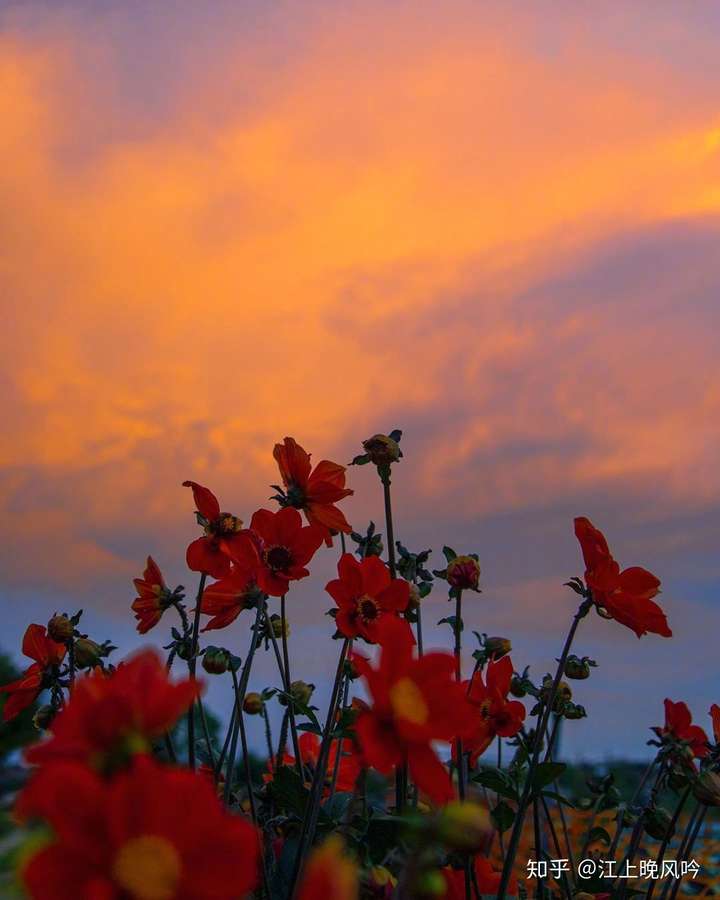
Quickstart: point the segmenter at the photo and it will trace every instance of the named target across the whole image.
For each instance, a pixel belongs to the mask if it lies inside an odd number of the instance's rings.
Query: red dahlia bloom
[[[110,675],[98,670],[77,681],[69,703],[52,721],[50,739],[27,749],[26,758],[30,764],[43,764],[56,760],[80,761],[100,769],[125,762],[133,754],[150,750],[152,740],[165,734],[190,706],[200,690],[198,682],[187,680],[172,684],[160,656],[154,650],[143,650],[122,664]]]
[[[343,841],[336,835],[331,835],[322,845],[313,850],[305,867],[298,894],[298,900],[357,900],[359,893],[357,866],[344,852]]]
[[[21,820],[38,819],[50,825],[54,837],[24,863],[20,876],[33,900],[128,900],[209,900],[244,896],[257,885],[260,847],[257,832],[246,820],[225,812],[208,777],[185,770],[163,767],[148,757],[138,757],[130,770],[118,774],[108,782],[81,764],[61,762],[39,769],[19,798],[15,809]]]
[[[131,606],[138,621],[137,630],[140,634],[144,634],[156,625],[169,605],[171,594],[166,585],[161,572],[152,557],[148,556],[145,570],[142,579],[136,577],[133,581],[139,596],[133,602]]]
[[[720,706],[713,704],[710,709],[709,713],[711,717],[712,723],[714,740],[716,744],[720,744]]]
[[[336,790],[340,792],[352,792],[361,770],[361,765],[357,754],[348,752],[351,743],[345,739],[341,753],[336,784]],[[309,732],[304,732],[299,739],[299,748],[303,765],[310,769],[314,770],[318,763],[321,743],[318,736]],[[326,773],[324,793],[327,796],[335,770],[335,766],[340,745],[340,740],[334,740],[331,745]],[[274,776],[274,770],[270,759],[267,764],[268,772],[262,776],[265,783],[272,782]],[[281,765],[293,767],[296,761],[292,755],[284,753]]]
[[[0,687],[0,693],[9,694],[3,708],[3,721],[9,721],[33,703],[42,691],[46,671],[60,665],[65,655],[66,649],[65,645],[54,641],[48,637],[45,626],[31,623],[27,629],[23,638],[22,649],[23,654],[35,662],[18,679]]]
[[[275,512],[261,508],[253,514],[249,530],[241,531],[231,550],[234,560],[246,571],[254,572],[257,583],[261,590],[272,596],[281,596],[288,591],[290,581],[301,579],[310,574],[306,567],[322,543],[323,531],[315,525],[303,526],[301,517],[297,510],[287,507]]]
[[[705,757],[709,752],[707,735],[701,727],[692,724],[692,717],[688,706],[683,702],[674,702],[666,698],[664,702],[665,714],[665,725],[661,728],[655,726],[654,731],[661,739],[666,738],[686,743],[692,757],[701,758]],[[690,766],[695,765],[689,760]]]
[[[454,680],[455,663],[452,654],[431,652],[418,659],[413,657],[414,640],[408,622],[388,615],[379,630],[378,638],[381,648],[379,667],[375,670],[364,657],[354,654],[353,661],[360,675],[366,679],[373,705],[362,708],[356,723],[357,740],[366,762],[384,774],[390,774],[393,767],[408,763],[411,776],[419,788],[438,804],[453,799],[453,791],[448,772],[437,756],[432,746],[433,740],[449,741],[465,730],[468,717],[473,713],[467,701],[464,688]]]
[[[592,593],[592,598],[598,608],[604,611],[607,615],[634,631],[638,637],[650,632],[671,638],[672,634],[662,609],[651,599],[659,593],[660,582],[653,574],[641,567],[631,567],[621,571],[619,565],[611,555],[604,535],[585,517],[579,517],[574,520],[576,536],[581,546],[586,568],[585,580]]]
[[[193,571],[204,573],[214,578],[220,578],[229,573],[231,566],[229,554],[242,527],[242,521],[230,513],[221,512],[218,500],[210,490],[192,481],[184,481],[183,486],[192,488],[199,520],[205,530],[205,536],[197,539],[188,546],[186,557],[188,567]]]
[[[468,699],[480,715],[472,718],[472,723],[465,739],[464,749],[470,752],[472,765],[487,748],[496,736],[505,737],[515,736],[521,728],[526,714],[525,706],[517,700],[507,700],[514,668],[508,655],[497,661],[491,659],[487,668],[487,679],[485,683],[481,670],[476,674],[469,689]]]
[[[311,471],[310,455],[290,437],[285,437],[283,444],[275,444],[273,454],[279,466],[281,477],[286,489],[286,495],[280,500],[285,504],[304,511],[308,522],[322,528],[324,538],[328,546],[332,545],[331,531],[350,533],[351,528],[344,515],[334,504],[345,497],[352,495],[354,491],[345,487],[345,467],[324,459]]]
[[[242,610],[254,607],[258,599],[258,590],[254,573],[236,564],[229,574],[205,588],[201,602],[201,612],[212,617],[201,631],[206,631],[225,627],[233,622]]]
[[[392,579],[386,565],[376,556],[367,557],[358,562],[352,554],[347,553],[342,555],[337,567],[339,578],[331,581],[326,585],[326,589],[338,606],[336,621],[337,628],[347,638],[361,637],[370,642],[376,642],[378,626],[388,614],[394,615],[407,609],[409,598],[409,583],[403,579]]]
[[[489,859],[478,854],[474,858],[474,868],[477,891],[480,895],[496,896],[500,885],[502,872],[495,870]],[[464,870],[447,867],[442,870],[446,886],[445,900],[465,900],[466,895]],[[506,894],[512,896],[518,894],[517,880],[512,874]]]

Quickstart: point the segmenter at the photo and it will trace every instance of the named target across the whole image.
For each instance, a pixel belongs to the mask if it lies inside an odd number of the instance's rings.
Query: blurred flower
[[[278,464],[285,491],[276,486],[279,493],[276,499],[284,506],[290,506],[304,511],[308,522],[323,529],[323,536],[327,545],[333,545],[330,531],[350,533],[351,528],[344,515],[334,504],[340,500],[353,494],[353,490],[345,488],[345,467],[324,459],[311,471],[310,455],[290,437],[285,437],[283,444],[275,444],[273,454]]]
[[[297,510],[291,507],[285,507],[276,512],[261,508],[253,514],[249,530],[242,531],[232,549],[233,559],[245,570],[254,572],[259,588],[271,596],[281,596],[287,592],[291,581],[301,579],[310,574],[306,567],[322,543],[324,531],[316,525],[303,526],[301,517]]]
[[[381,646],[379,668],[372,668],[368,660],[355,653],[353,660],[359,673],[366,680],[373,705],[364,705],[356,721],[356,732],[360,748],[368,764],[388,775],[393,767],[407,762],[412,780],[437,804],[453,799],[453,789],[448,773],[433,749],[433,740],[449,741],[465,728],[470,711],[463,686],[454,681],[455,661],[450,653],[429,653],[418,659],[413,657],[414,640],[409,625],[403,619],[387,616],[378,631],[378,641]]]
[[[499,660],[491,660],[488,664],[485,682],[481,669],[476,673],[468,690],[468,700],[475,709],[471,722],[467,728],[463,748],[470,753],[470,758],[473,765],[496,737],[512,737],[521,729],[526,713],[524,705],[517,700],[507,701],[513,675],[513,663],[508,655]]]
[[[298,892],[298,900],[358,900],[358,866],[345,854],[342,839],[336,835],[331,835],[321,846],[313,850],[305,866]]]
[[[326,585],[326,590],[336,602],[338,609],[335,621],[339,631],[347,638],[361,637],[370,642],[377,642],[378,626],[387,615],[395,615],[406,610],[409,600],[409,584],[403,579],[391,579],[389,568],[378,557],[373,556],[357,561],[352,554],[347,553],[342,555],[337,567],[339,578],[331,581]]]
[[[231,566],[229,552],[242,528],[242,520],[229,513],[221,512],[218,500],[209,489],[193,481],[184,481],[183,486],[192,488],[198,519],[206,535],[197,539],[188,546],[186,556],[187,565],[193,571],[204,573],[214,578],[221,578],[229,573]]]
[[[236,564],[229,573],[205,588],[201,601],[201,612],[211,617],[202,630],[204,632],[225,627],[232,623],[242,611],[255,607],[262,595],[255,581],[255,574],[251,569]]]
[[[335,770],[338,752],[341,754],[338,769],[336,788],[338,792],[352,792],[361,770],[361,763],[358,755],[352,752],[352,743],[348,740],[343,740],[341,749],[340,741],[336,739],[331,744],[325,776],[325,786],[323,790],[325,796],[329,794],[329,790]],[[321,743],[318,736],[309,732],[304,732],[299,739],[300,755],[304,768],[314,771],[318,763]],[[267,768],[267,773],[263,775],[263,781],[267,783],[273,781],[274,775],[272,761],[268,759]],[[286,752],[282,757],[281,765],[292,767],[296,762],[296,758]]]
[[[575,533],[581,547],[586,568],[585,580],[598,610],[634,631],[638,637],[650,632],[667,637],[673,636],[662,609],[651,599],[659,593],[660,582],[653,574],[640,567],[631,567],[621,571],[619,565],[611,555],[604,535],[585,517],[579,517],[574,520]]]
[[[131,769],[107,782],[81,764],[62,762],[39,769],[18,799],[16,811],[21,820],[40,819],[50,826],[54,836],[25,862],[19,874],[33,900],[76,900],[81,897],[108,900],[125,897],[141,900],[174,900],[191,896],[195,900],[215,900],[219,897],[244,896],[257,885],[260,847],[257,832],[248,822],[223,810],[209,777],[182,769],[165,768],[147,757],[137,758]]]
[[[152,739],[162,736],[190,706],[200,689],[199,683],[187,680],[172,684],[160,656],[153,650],[143,650],[119,666],[113,673],[107,674],[98,670],[77,681],[69,702],[56,716],[50,728],[51,738],[26,750],[26,760],[32,764],[43,764],[56,760],[70,760],[81,761],[99,769],[111,768],[125,764],[133,754],[150,751]]]
[[[30,624],[27,629],[23,638],[22,649],[23,654],[35,662],[18,679],[0,687],[0,692],[8,695],[3,707],[3,721],[9,721],[34,702],[44,688],[48,671],[61,664],[66,652],[66,646],[47,637],[46,628],[38,624]]]
[[[137,578],[133,581],[139,596],[133,601],[131,607],[138,621],[137,630],[140,634],[144,634],[156,625],[160,620],[164,612],[172,603],[172,594],[166,585],[160,569],[152,558],[148,556],[145,570],[142,578]]]

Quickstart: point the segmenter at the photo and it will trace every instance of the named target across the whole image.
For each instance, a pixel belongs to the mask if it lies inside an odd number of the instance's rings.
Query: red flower
[[[351,527],[343,514],[334,504],[338,501],[353,494],[353,490],[345,488],[345,467],[323,459],[311,472],[310,455],[290,437],[285,437],[283,444],[275,444],[273,454],[278,464],[286,492],[280,499],[283,504],[304,510],[308,522],[321,527],[327,546],[333,545],[330,531],[350,533]]]
[[[236,565],[229,574],[207,587],[204,591],[201,602],[201,612],[212,617],[201,631],[205,631],[222,628],[232,623],[243,610],[253,608],[258,601],[258,588],[255,582],[255,575],[248,570]]]
[[[482,671],[478,672],[472,681],[468,696],[469,702],[479,711],[479,716],[475,717],[465,739],[464,749],[470,752],[472,765],[487,748],[496,736],[505,737],[515,736],[521,728],[526,714],[525,706],[517,700],[507,700],[514,667],[508,655],[497,661],[491,659],[487,668],[487,682],[483,681]]]
[[[301,579],[310,574],[306,567],[321,544],[323,537],[322,530],[315,525],[303,526],[301,517],[297,510],[287,507],[275,512],[261,508],[252,515],[250,529],[241,532],[231,549],[234,560],[244,569],[255,573],[256,580],[261,590],[272,596],[281,596],[288,591],[290,581]]]
[[[32,764],[43,764],[55,760],[81,761],[101,769],[124,762],[133,754],[150,750],[152,739],[162,736],[190,706],[199,692],[198,682],[187,680],[176,683],[171,682],[159,655],[154,650],[144,650],[122,664],[110,675],[98,670],[77,681],[69,703],[52,722],[50,739],[28,749],[25,759]]]
[[[337,628],[347,638],[361,637],[370,642],[376,642],[378,626],[388,614],[393,615],[406,610],[409,600],[409,583],[403,579],[392,579],[386,565],[376,556],[366,557],[360,563],[349,553],[342,555],[337,567],[339,578],[331,581],[326,585],[326,589],[338,606],[336,621]]]
[[[237,536],[242,528],[242,521],[230,513],[221,512],[218,500],[210,490],[192,481],[184,481],[183,486],[192,488],[199,522],[204,528],[205,536],[197,539],[188,546],[186,557],[188,567],[193,571],[204,573],[214,578],[220,578],[229,573],[231,566],[229,554]]]
[[[710,709],[709,713],[711,717],[712,723],[714,740],[716,744],[720,744],[720,706],[713,704]]]
[[[474,858],[474,869],[477,888],[477,892],[481,895],[493,896],[497,895],[501,879],[501,872],[495,870],[489,859],[477,854]],[[442,870],[446,885],[445,900],[466,900],[464,870],[447,867]],[[517,880],[512,874],[506,894],[511,896],[518,894]]]
[[[341,753],[336,784],[336,790],[340,792],[352,792],[361,770],[360,760],[357,755],[350,752],[350,742],[345,739]],[[299,748],[303,765],[312,770],[317,766],[320,750],[320,740],[318,736],[309,732],[304,732],[299,739]],[[335,770],[335,766],[340,745],[339,740],[334,740],[331,745],[326,772],[324,795],[329,794],[329,790]],[[268,772],[262,776],[265,783],[272,782],[274,777],[272,761],[268,760],[267,766]],[[291,767],[295,765],[295,757],[285,753],[282,760],[282,765]]]
[[[170,604],[171,593],[168,589],[159,568],[152,557],[148,556],[146,567],[142,579],[138,578],[133,580],[139,595],[133,602],[131,607],[138,622],[137,629],[140,634],[144,634],[157,624]]]
[[[419,788],[437,803],[448,802],[453,796],[452,785],[447,771],[433,749],[432,742],[436,740],[449,741],[465,730],[468,717],[472,712],[466,699],[464,687],[454,681],[455,662],[452,655],[438,652],[428,653],[418,659],[413,657],[414,640],[408,622],[388,615],[379,630],[378,641],[381,645],[379,668],[374,669],[364,657],[355,654],[352,659],[359,673],[366,681],[374,704],[363,707],[355,724],[358,742],[367,764],[388,775],[393,767],[408,763],[411,776]]]
[[[585,580],[592,593],[592,598],[598,608],[612,618],[634,631],[638,637],[650,632],[671,638],[672,634],[662,609],[651,599],[659,593],[660,581],[643,567],[632,567],[622,570],[610,553],[605,537],[586,517],[579,517],[574,520],[576,538],[580,543],[586,567]]]
[[[124,900],[131,897],[141,900],[210,900],[244,896],[257,885],[260,847],[257,832],[246,820],[225,812],[208,777],[185,770],[163,767],[147,757],[138,757],[130,770],[120,773],[108,782],[78,763],[56,763],[38,771],[18,799],[16,811],[21,820],[41,819],[52,828],[53,838],[25,862],[20,875],[33,900]]]
[[[313,850],[305,867],[298,894],[298,900],[357,900],[359,895],[357,866],[344,852],[342,839],[332,834],[322,845]]]
[[[44,688],[44,676],[47,670],[60,665],[65,655],[66,649],[65,645],[51,640],[47,635],[45,627],[37,624],[30,624],[27,629],[23,638],[22,649],[23,654],[34,661],[19,679],[0,687],[0,693],[5,693],[9,695],[3,707],[3,721],[9,721],[34,702]]]
[[[653,729],[660,739],[665,738],[686,743],[691,757],[702,758],[708,755],[709,751],[707,735],[701,727],[692,724],[692,717],[688,706],[683,702],[674,702],[666,698],[664,702],[665,714],[665,725],[661,728],[657,727]],[[694,767],[692,760],[688,760],[689,764]]]

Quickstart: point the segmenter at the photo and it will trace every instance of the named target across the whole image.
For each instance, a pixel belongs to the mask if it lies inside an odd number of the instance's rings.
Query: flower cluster
[[[38,900],[231,900],[252,895],[274,899],[507,896],[518,892],[517,863],[530,807],[536,839],[545,822],[558,839],[547,802],[566,802],[556,787],[565,767],[557,758],[558,725],[588,714],[575,697],[598,663],[570,651],[580,623],[592,609],[638,634],[672,635],[657,598],[661,582],[643,567],[619,568],[602,533],[584,516],[573,522],[586,570],[566,583],[581,598],[554,672],[531,677],[530,666],[515,670],[511,639],[478,633],[473,670],[463,675],[465,618],[481,609],[481,555],[443,548],[445,568],[429,571],[430,550],[413,553],[395,537],[390,476],[402,471],[401,431],[369,437],[351,465],[374,465],[381,487],[386,527],[354,530],[339,504],[351,497],[344,466],[324,459],[313,467],[310,455],[290,436],[273,447],[281,483],[273,486],[277,508],[225,513],[213,490],[188,479],[200,534],[186,547],[186,564],[198,576],[195,598],[188,600],[183,585],[172,587],[150,555],[130,606],[142,636],[171,622],[165,656],[147,648],[114,665],[107,660],[114,647],[79,632],[81,615],[54,614],[47,626],[29,625],[21,648],[31,663],[20,677],[1,687],[3,721],[12,720],[47,695],[34,720],[43,737],[25,750],[29,778],[17,797],[15,814],[27,837],[20,856],[19,878],[29,896]],[[653,729],[656,756],[649,799],[621,801],[611,778],[590,784],[594,811],[618,808],[616,848],[625,828],[634,826],[625,852],[632,858],[643,834],[662,841],[678,821],[659,805],[660,792],[679,786],[703,805],[720,805],[720,706],[712,706],[713,741],[694,723],[686,703],[665,700],[665,723]],[[294,672],[290,618],[296,583],[309,577],[317,555],[330,553],[338,576],[327,582],[338,660],[325,715],[313,703],[314,685]],[[425,650],[422,625],[436,578],[445,582],[454,613],[439,620],[453,631],[450,649]],[[230,700],[225,729],[206,707],[197,667],[226,686]],[[251,686],[256,658],[266,652],[277,671],[273,684]],[[222,634],[229,646],[204,643],[206,633]],[[179,660],[187,677],[170,677]],[[514,752],[503,768],[502,751],[509,746]],[[569,896],[569,883],[559,881],[558,892]],[[253,758],[262,743],[264,760]]]

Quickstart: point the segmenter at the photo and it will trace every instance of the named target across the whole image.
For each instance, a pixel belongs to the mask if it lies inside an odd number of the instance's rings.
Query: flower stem
[[[275,761],[273,747],[273,743],[271,727],[266,705],[267,704],[263,703],[262,713],[264,722],[265,733],[267,749],[268,749],[268,757],[270,766],[273,771],[275,770]]]
[[[395,542],[394,537],[392,509],[390,486],[391,483],[389,465],[383,469],[379,470],[381,479],[383,486],[386,528],[388,563],[392,579],[396,578]]]
[[[289,719],[293,750],[299,775],[303,780],[303,764],[300,752],[294,708],[294,702],[291,695],[291,682],[287,636],[287,625],[285,603],[285,594],[281,598],[282,655],[281,659],[277,641],[272,627],[266,618],[267,630],[270,636],[280,673],[284,691],[288,697],[287,704],[287,712]],[[278,764],[282,764],[281,758]]]
[[[195,681],[196,671],[201,602],[207,577],[206,573],[201,573],[194,614],[190,652],[188,666],[191,680]],[[188,711],[187,718],[188,762],[189,768],[194,771],[196,763],[195,756],[195,703],[193,702]]]
[[[580,621],[588,613],[593,601],[587,596],[580,605],[574,617],[563,648],[554,679],[537,728],[533,745],[533,750],[522,795],[519,801],[498,890],[497,899],[501,900],[505,897],[517,853],[524,820],[533,789],[533,780],[539,761],[543,735],[547,728],[551,711],[568,655]]]
[[[671,820],[666,834],[660,846],[656,860],[658,871],[660,871],[668,843],[672,836],[679,817],[691,792],[691,786],[689,785],[683,793],[677,805]],[[656,882],[652,881],[646,895],[646,900],[651,900],[655,888]]]
[[[416,611],[417,620],[416,623],[416,630],[418,651],[418,655],[421,659],[424,654],[423,646],[422,617],[421,608],[419,604]]]
[[[344,663],[350,642],[346,637],[341,649],[320,747],[317,764],[314,771],[308,802],[298,846],[289,896],[294,897],[305,857],[314,840],[326,776],[333,730],[335,726],[335,719],[344,668]]]
[[[238,735],[240,731],[244,732],[244,722],[242,718],[242,699],[245,695],[255,652],[259,641],[261,617],[264,611],[264,604],[259,603],[258,606],[249,649],[241,674],[240,680],[235,693],[235,719],[226,770],[226,778],[224,790],[224,802],[228,806],[234,770],[237,748]],[[248,791],[252,790],[251,782],[248,782]]]

